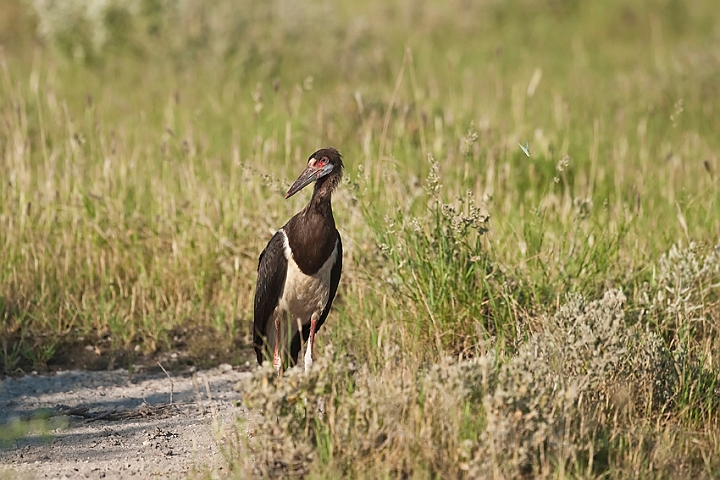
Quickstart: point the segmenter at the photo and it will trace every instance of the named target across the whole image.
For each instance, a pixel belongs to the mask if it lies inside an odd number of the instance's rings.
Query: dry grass
[[[7,374],[62,365],[87,346],[126,365],[173,350],[183,363],[243,362],[247,356],[256,258],[269,237],[305,200],[282,201],[280,193],[315,148],[334,144],[345,156],[348,171],[334,208],[346,250],[343,280],[334,312],[322,333],[318,366],[309,376],[293,371],[281,378],[259,369],[244,400],[265,417],[229,451],[238,475],[378,478],[579,477],[711,477],[719,475],[718,424],[720,175],[718,14],[712,1],[575,2],[571,1],[350,3],[115,0],[96,4],[34,0],[0,7],[0,291],[0,369]],[[529,142],[530,158],[519,148]]]
[[[500,359],[491,353],[463,361],[446,359],[429,367],[416,366],[393,344],[383,352],[385,363],[375,371],[327,351],[321,362],[323,369],[314,369],[309,375],[296,369],[279,378],[270,368],[261,369],[245,386],[245,404],[269,420],[248,426],[250,441],[240,444],[236,458],[253,461],[237,463],[245,476],[339,476],[357,478],[442,478],[591,477],[605,474],[633,478],[650,476],[713,477],[719,470],[716,414],[720,387],[699,384],[690,408],[711,408],[703,425],[685,422],[685,412],[676,407],[683,397],[683,382],[701,377],[703,368],[686,354],[668,350],[658,336],[625,326],[623,293],[608,291],[600,301],[587,302],[579,296],[571,299],[513,354]],[[677,451],[690,442],[696,446],[682,455]]]

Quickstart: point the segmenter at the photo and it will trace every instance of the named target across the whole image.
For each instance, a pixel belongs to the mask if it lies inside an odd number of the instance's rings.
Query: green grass
[[[298,435],[291,453],[273,466],[319,478],[418,478],[532,475],[562,477],[712,477],[720,472],[717,416],[720,300],[720,156],[719,16],[712,1],[579,2],[568,0],[494,2],[300,3],[116,1],[98,17],[14,0],[0,7],[0,369],[7,374],[85,364],[74,358],[90,344],[112,365],[126,366],[172,349],[184,365],[248,360],[256,261],[267,240],[307,199],[307,194],[285,202],[281,195],[315,149],[333,144],[343,153],[347,169],[333,208],[345,248],[343,279],[333,313],[319,338],[327,373],[286,381],[268,377],[264,396],[287,400],[261,403],[268,418],[285,418],[284,433]],[[241,456],[281,437],[238,443],[236,471],[248,473]],[[588,303],[591,315],[572,299],[600,300],[620,288],[626,299],[620,306]],[[296,400],[324,401],[328,414],[320,417]],[[621,318],[614,343],[603,336],[610,318]],[[516,406],[492,406],[505,390]],[[571,353],[568,345],[578,330],[587,332]],[[576,323],[552,317],[566,308]],[[532,360],[532,344],[547,356]],[[566,381],[566,397],[553,387]],[[519,149],[529,141],[530,158]]]

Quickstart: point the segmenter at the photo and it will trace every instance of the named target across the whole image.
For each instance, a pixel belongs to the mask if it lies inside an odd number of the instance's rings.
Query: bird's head
[[[330,192],[336,187],[342,175],[344,167],[340,153],[334,148],[326,148],[317,151],[310,156],[305,170],[300,175],[290,188],[285,197],[287,199],[311,183],[317,180],[316,190],[326,185]]]

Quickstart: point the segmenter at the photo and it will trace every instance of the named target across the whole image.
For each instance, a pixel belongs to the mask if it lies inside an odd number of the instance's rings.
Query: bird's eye
[[[323,157],[320,161],[319,163],[323,166],[327,164],[329,160],[328,159],[327,157]]]

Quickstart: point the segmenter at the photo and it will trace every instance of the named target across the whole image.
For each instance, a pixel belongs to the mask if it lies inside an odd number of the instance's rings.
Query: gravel
[[[241,396],[236,385],[251,373],[236,370],[226,364],[212,370],[167,374],[163,372],[129,375],[128,370],[100,371],[66,371],[46,376],[30,375],[19,378],[7,378],[0,383],[0,478],[181,478],[200,473],[221,476],[226,467],[219,448],[235,434],[238,417],[247,418],[247,412],[236,404]],[[10,432],[24,431],[22,435],[15,434],[9,439]]]

